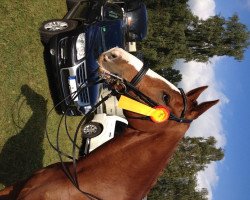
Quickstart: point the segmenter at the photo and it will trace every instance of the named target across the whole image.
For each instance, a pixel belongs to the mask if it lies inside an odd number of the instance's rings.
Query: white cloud
[[[213,0],[189,0],[189,2],[188,3],[193,13],[203,19],[206,19],[211,16],[215,15],[215,1]]]
[[[224,105],[229,102],[228,98],[222,93],[223,85],[216,80],[215,73],[215,65],[219,62],[220,58],[212,58],[209,63],[202,63],[192,62],[184,63],[181,61],[177,64],[176,68],[180,69],[183,76],[182,82],[179,84],[187,91],[200,86],[207,85],[210,87],[202,95],[199,99],[199,102],[203,101],[207,101],[216,99],[220,99],[220,103],[215,106],[209,110],[192,123],[187,135],[192,136],[198,136],[205,137],[214,136],[218,142],[216,146],[224,147],[226,143],[226,140],[222,124],[222,115],[221,111],[223,106]],[[204,171],[197,173],[198,188],[208,188],[208,198],[211,200],[213,197],[212,189],[215,187],[218,182],[219,178],[216,171],[217,163],[212,163]],[[216,7],[215,0],[189,0],[189,5],[193,13],[200,18],[205,19],[215,15],[215,9]],[[247,2],[250,6],[250,0],[247,0]]]
[[[217,164],[213,163],[206,168],[204,172],[199,172],[197,176],[198,185],[197,189],[207,188],[208,192],[208,199],[212,199],[212,190],[214,186],[216,186],[217,183],[219,179],[218,175],[216,173]]]
[[[188,136],[203,136],[205,137],[214,136],[218,142],[218,146],[223,147],[225,144],[225,138],[222,125],[222,119],[221,108],[230,101],[228,99],[221,91],[223,88],[222,84],[218,81],[216,79],[214,71],[216,63],[218,63],[220,59],[218,58],[214,58],[208,63],[200,63],[192,61],[187,63],[180,61],[176,64],[176,68],[180,70],[182,74],[182,80],[180,85],[186,92],[197,87],[207,85],[210,87],[206,90],[205,90],[198,100],[199,102],[220,99],[220,103],[215,106],[199,117],[199,119],[194,121],[188,132]]]
[[[220,102],[212,108],[210,109],[193,122],[191,126],[186,135],[194,137],[207,137],[212,136],[216,138],[218,147],[224,147],[226,143],[225,132],[224,134],[222,123],[222,115],[221,110],[224,105],[229,102],[228,98],[222,93],[223,86],[217,79],[216,81],[215,70],[216,64],[218,64],[222,58],[215,58],[211,59],[209,63],[200,63],[192,61],[191,62],[185,63],[182,61],[177,62],[175,68],[180,70],[182,74],[182,80],[179,86],[183,88],[186,92],[197,87],[208,85],[208,89],[204,91],[198,99],[198,102],[208,101],[218,99],[220,99]],[[216,172],[216,164],[214,163],[209,165],[207,169],[203,172],[199,172],[197,176],[199,188],[207,188],[209,193],[209,199],[212,199],[212,188],[215,186],[219,179]]]

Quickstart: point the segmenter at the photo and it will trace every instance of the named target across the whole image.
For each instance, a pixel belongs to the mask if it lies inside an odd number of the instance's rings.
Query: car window
[[[102,45],[104,50],[106,50],[110,49],[114,47],[123,47],[124,35],[124,33],[122,23],[120,20],[115,20],[117,21],[108,21],[110,22],[105,24],[101,27],[102,41]]]
[[[92,49],[93,55],[95,59],[98,59],[101,53],[110,49],[114,47],[121,47],[121,49],[124,45],[124,32],[121,20],[110,20],[108,21],[104,21],[99,24],[99,28],[97,32],[93,33],[94,37],[92,38],[91,38],[89,46],[90,50]]]
[[[127,124],[123,122],[119,121],[116,121],[115,128],[115,136],[120,135],[124,130],[127,126]]]

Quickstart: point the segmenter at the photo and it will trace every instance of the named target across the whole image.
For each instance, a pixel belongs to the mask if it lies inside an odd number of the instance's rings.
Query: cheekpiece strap
[[[149,68],[145,66],[144,65],[132,80],[131,79],[130,85],[131,83],[134,87],[135,86],[140,82],[143,77],[147,72]]]

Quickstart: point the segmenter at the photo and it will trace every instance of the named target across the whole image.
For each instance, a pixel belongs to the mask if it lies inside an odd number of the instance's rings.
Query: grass
[[[6,0],[2,0],[0,6],[0,84],[1,82],[0,90],[1,94],[0,103],[1,107],[0,114],[1,123],[0,124],[0,189],[19,180],[26,178],[35,170],[42,167],[58,161],[57,154],[50,147],[45,137],[46,115],[49,109],[53,106],[48,85],[43,56],[43,47],[40,41],[38,30],[42,22],[49,19],[58,18],[62,18],[66,12],[66,3],[60,0],[28,0],[22,1]],[[51,136],[55,136],[59,115],[53,114],[48,121],[47,126]],[[61,139],[65,151],[69,151],[71,146],[64,136]],[[70,130],[72,131],[75,125],[72,119],[69,119],[71,125]]]

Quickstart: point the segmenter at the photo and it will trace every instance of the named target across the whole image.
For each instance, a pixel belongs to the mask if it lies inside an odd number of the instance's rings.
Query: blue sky
[[[218,57],[214,58],[208,63],[199,63],[193,62],[182,64],[178,63],[178,68],[183,74],[183,79],[181,85],[186,91],[195,87],[203,85],[210,85],[207,90],[202,96],[199,101],[211,100],[220,98],[221,102],[198,119],[191,127],[188,134],[192,136],[214,136],[218,141],[218,146],[225,148],[225,158],[223,161],[211,164],[205,171],[198,174],[198,180],[201,187],[207,187],[209,191],[209,199],[218,200],[250,200],[250,105],[250,50],[248,49],[245,55],[245,59],[241,62],[236,61],[231,58],[225,57]],[[240,21],[248,26],[250,30],[250,0],[189,0],[190,6],[194,13],[200,17],[205,19],[211,15],[218,14],[227,18],[236,12],[240,16]]]
[[[223,91],[230,101],[222,110],[223,116],[224,117],[222,122],[225,130],[227,141],[225,148],[225,159],[220,165],[219,163],[218,172],[219,180],[215,188],[214,197],[213,199],[244,200],[250,200],[250,175],[249,171],[250,157],[249,155],[250,151],[249,145],[250,137],[250,125],[249,121],[250,109],[249,105],[250,91],[249,87],[250,83],[249,77],[250,71],[250,52],[248,51],[244,62],[240,63],[236,62],[231,59],[223,59],[218,66],[216,73],[218,76],[217,78],[222,82],[225,87]]]
[[[249,144],[250,138],[250,106],[248,108],[250,96],[250,81],[249,77],[250,73],[250,50],[248,49],[245,54],[245,58],[243,62],[238,62],[228,58],[221,60],[216,69],[217,78],[221,81],[224,86],[223,92],[229,100],[229,103],[221,110],[225,119],[223,119],[223,126],[226,133],[227,142],[225,149],[226,156],[224,161],[219,165],[218,170],[219,181],[214,191],[214,199],[243,200],[250,200],[250,172],[249,174],[250,158],[249,154],[250,152]],[[250,1],[239,1],[233,1],[231,0],[226,7],[219,1],[216,10],[221,12],[221,15],[226,16],[230,16],[230,14],[236,11],[240,17],[242,23],[246,24],[250,30]]]

